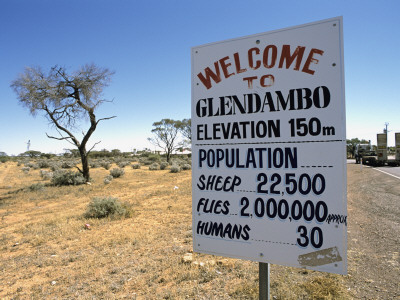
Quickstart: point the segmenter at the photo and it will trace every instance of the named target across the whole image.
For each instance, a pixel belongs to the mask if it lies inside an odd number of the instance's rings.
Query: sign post
[[[342,274],[347,273],[347,217],[345,116],[342,17],[205,45],[192,48],[192,148],[193,200],[192,204],[193,250],[198,252],[251,260],[260,262],[260,280],[270,263]]]
[[[259,299],[262,300],[270,300],[270,264],[268,263],[259,262]]]

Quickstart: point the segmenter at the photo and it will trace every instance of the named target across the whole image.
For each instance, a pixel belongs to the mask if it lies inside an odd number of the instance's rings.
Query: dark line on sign
[[[325,140],[321,141],[297,141],[279,142],[258,142],[248,143],[244,142],[240,143],[219,143],[201,144],[194,144],[197,146],[219,145],[245,145],[264,144],[283,144],[302,143],[315,143],[334,142],[342,142],[345,140]]]
[[[288,245],[297,246],[297,244],[290,243],[284,242],[271,241],[265,240],[260,240],[252,239],[252,241],[259,242],[271,243],[276,244],[281,244]]]
[[[250,192],[254,193],[257,191],[253,191],[241,190],[236,190],[239,192]]]
[[[218,240],[230,242],[236,242],[240,243],[251,244],[251,242],[242,241],[238,240],[230,240],[223,238],[212,237],[200,235],[196,234],[197,237],[205,238],[209,239]]]
[[[299,166],[302,168],[333,168],[333,166]]]

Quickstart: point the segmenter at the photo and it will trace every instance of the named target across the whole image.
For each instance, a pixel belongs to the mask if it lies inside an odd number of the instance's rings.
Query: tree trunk
[[[90,180],[89,167],[87,153],[85,148],[79,148],[79,152],[81,157],[82,167],[82,171],[81,169],[82,174],[85,179],[86,182],[89,182]]]
[[[171,152],[168,150],[167,149],[166,157],[168,164],[170,162]]]

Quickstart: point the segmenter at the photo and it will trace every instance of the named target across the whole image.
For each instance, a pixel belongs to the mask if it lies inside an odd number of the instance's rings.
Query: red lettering
[[[263,58],[263,63],[266,68],[272,68],[275,66],[277,55],[277,47],[274,45],[269,45],[264,49]],[[270,57],[270,64],[268,61]],[[271,51],[273,53],[270,53],[270,49]]]
[[[318,60],[312,56],[315,54],[323,55],[324,51],[318,49],[312,48],[304,65],[302,71],[303,72],[313,75],[315,72],[314,70],[310,70],[310,68],[309,68],[311,63],[318,64],[319,60]]]
[[[227,56],[219,60],[220,64],[224,74],[225,78],[227,78],[235,74],[236,73],[228,73],[228,67],[231,66],[231,63],[225,63],[225,61],[229,59],[229,56]]]
[[[238,52],[234,53],[234,57],[236,69],[237,74],[239,74],[247,71],[247,69],[241,69],[240,61],[239,56]]]
[[[285,61],[286,61],[286,66],[284,67],[288,70],[291,65],[296,58],[296,63],[294,68],[297,72],[300,68],[301,62],[304,54],[305,48],[305,47],[298,46],[291,56],[290,51],[290,45],[283,45],[282,47],[282,51],[279,64],[279,68],[282,68]]]
[[[251,53],[255,52],[256,55],[260,54],[260,50],[257,48],[251,48],[250,50],[249,48],[248,55],[249,67],[255,70],[259,68],[261,66],[261,62],[260,60],[256,60],[256,64],[254,67],[253,54]]]
[[[201,73],[200,73],[197,75],[198,77],[207,89],[209,89],[212,87],[211,80],[212,79],[216,82],[214,83],[218,83],[221,81],[219,65],[218,66],[218,62],[216,62],[214,63],[215,69],[215,74],[209,67],[205,68],[205,76]]]
[[[252,76],[254,77],[249,77],[243,78],[243,81],[247,81],[246,80],[248,81],[248,87],[250,90],[253,86],[253,80],[258,78],[256,77],[258,76]]]
[[[275,80],[273,75],[269,74],[270,75],[265,75],[261,77],[260,81],[260,85],[263,87],[269,87],[273,85],[274,84],[274,80]],[[267,84],[265,83],[266,79],[269,79],[269,84]]]

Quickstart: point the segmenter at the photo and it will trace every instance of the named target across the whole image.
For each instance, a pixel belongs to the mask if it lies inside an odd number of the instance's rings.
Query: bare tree
[[[90,177],[89,172],[88,155],[93,148],[100,142],[95,143],[88,152],[86,149],[89,139],[95,130],[100,121],[111,119],[116,116],[97,119],[95,113],[96,108],[104,102],[111,102],[101,98],[103,89],[109,84],[111,77],[114,73],[106,68],[101,68],[93,64],[83,66],[77,71],[68,74],[66,68],[57,66],[51,68],[48,74],[45,74],[40,67],[35,67],[25,68],[24,73],[20,74],[17,79],[12,82],[11,86],[17,94],[20,103],[29,109],[31,114],[35,115],[39,112],[43,112],[49,121],[55,128],[59,134],[59,137],[51,136],[46,133],[49,138],[67,141],[78,148],[82,163],[82,169],[77,167],[79,171],[88,183]],[[89,127],[86,132],[79,128],[79,124],[83,126],[84,121],[89,121]],[[79,140],[74,132],[82,131],[82,140]]]
[[[169,163],[172,152],[177,148],[177,138],[179,131],[180,121],[177,121],[169,119],[162,119],[161,121],[152,123],[155,128],[152,128],[153,138],[148,138],[149,141],[155,145],[161,148],[166,152],[167,160]]]

